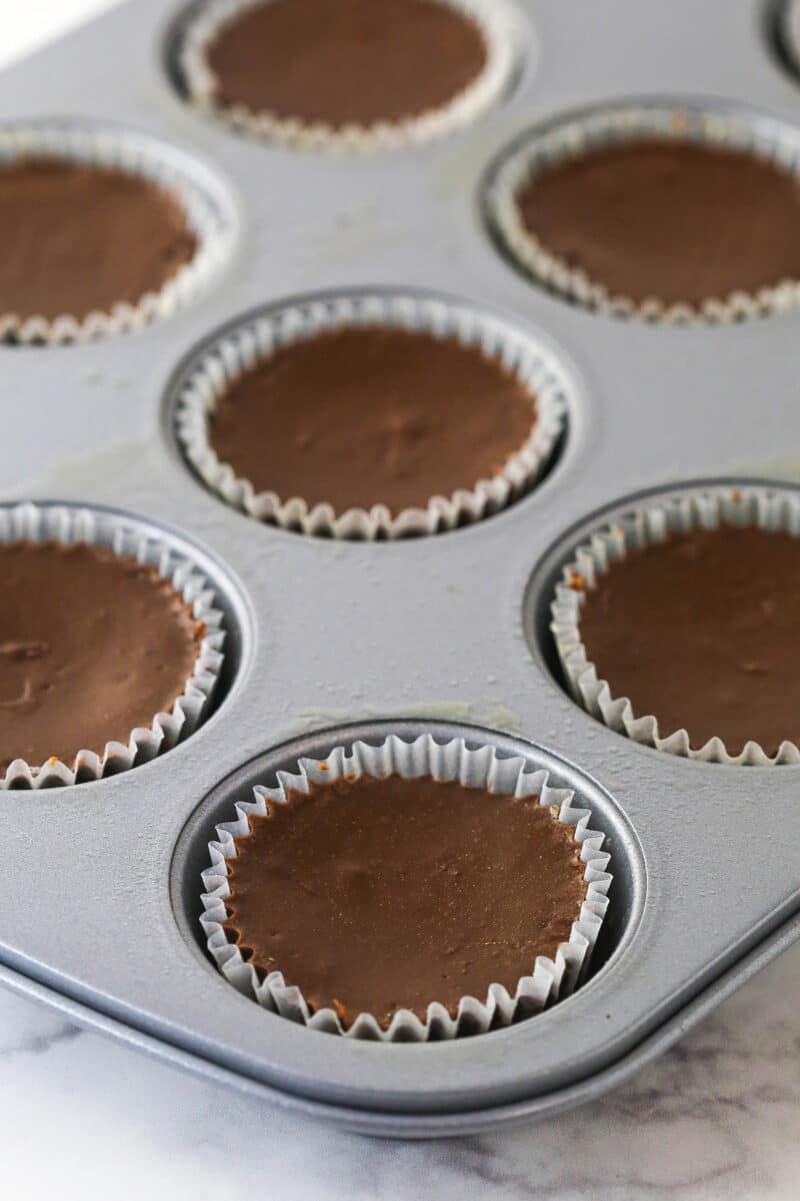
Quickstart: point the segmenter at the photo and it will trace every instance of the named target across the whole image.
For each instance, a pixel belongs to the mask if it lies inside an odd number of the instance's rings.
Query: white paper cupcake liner
[[[666,540],[671,533],[700,528],[716,528],[722,523],[744,526],[758,525],[766,530],[783,531],[800,538],[800,497],[791,493],[744,486],[740,488],[721,488],[671,497],[655,505],[626,514],[624,518],[593,533],[589,542],[579,547],[564,572],[551,607],[551,627],[563,671],[573,698],[598,720],[638,742],[672,754],[701,761],[740,766],[775,766],[800,763],[800,747],[784,740],[773,758],[755,741],[748,741],[738,756],[729,754],[722,738],[714,736],[698,749],[692,748],[688,731],[682,728],[662,738],[655,715],[635,714],[631,698],[614,696],[609,682],[599,677],[580,635],[580,614],[586,591],[595,589],[597,581],[615,561],[624,558],[629,551]]]
[[[788,278],[754,292],[737,291],[723,297],[709,297],[700,304],[686,303],[667,304],[655,296],[642,300],[611,293],[603,284],[549,251],[525,225],[516,197],[533,177],[560,162],[602,147],[654,136],[743,151],[772,161],[800,180],[800,140],[774,123],[749,119],[734,113],[655,106],[628,106],[579,116],[526,138],[502,161],[487,191],[487,208],[490,219],[509,255],[541,286],[573,302],[605,314],[667,324],[730,323],[786,311],[800,304],[800,279]]]
[[[41,765],[30,765],[23,759],[14,760],[0,779],[0,789],[33,789],[70,785],[120,773],[155,758],[189,736],[203,720],[212,699],[223,662],[223,613],[214,606],[214,594],[201,570],[154,535],[146,535],[119,516],[78,506],[25,503],[11,508],[0,508],[0,544],[28,541],[43,543],[54,541],[66,546],[81,543],[110,548],[118,555],[134,557],[138,562],[154,566],[162,578],[169,581],[191,609],[194,619],[203,623],[205,628],[191,675],[170,711],[155,714],[150,726],[132,729],[127,743],[108,741],[102,754],[82,748],[70,765],[54,758]]]
[[[452,132],[476,120],[500,99],[514,77],[518,59],[519,19],[508,0],[436,0],[467,16],[478,25],[486,45],[487,62],[478,77],[444,106],[399,122],[381,122],[365,126],[350,124],[339,126],[282,117],[266,111],[255,112],[243,105],[225,105],[218,99],[216,78],[208,62],[207,49],[222,29],[249,9],[272,0],[206,0],[188,20],[178,52],[178,68],[191,103],[238,133],[300,149],[366,152],[419,145]]]
[[[188,460],[207,485],[232,506],[261,521],[308,534],[360,539],[391,538],[437,533],[479,520],[505,507],[534,484],[548,464],[565,425],[567,385],[551,355],[529,339],[489,316],[437,299],[405,295],[364,295],[319,299],[262,315],[225,334],[199,357],[179,387],[176,403],[176,434]],[[406,508],[394,514],[380,502],[368,509],[350,508],[337,513],[329,503],[308,504],[302,497],[282,498],[272,491],[258,492],[249,481],[236,475],[232,466],[220,460],[209,441],[209,424],[218,403],[238,378],[266,360],[279,348],[330,330],[377,325],[423,332],[478,348],[513,373],[530,392],[537,416],[529,438],[507,461],[499,474],[447,496],[433,496],[423,508]],[[454,397],[454,416],[457,420],[457,401]]]
[[[605,836],[590,829],[591,811],[577,806],[573,791],[549,786],[546,770],[529,771],[523,758],[499,758],[491,744],[470,750],[462,738],[442,745],[426,734],[409,743],[392,734],[379,747],[356,741],[349,756],[343,747],[334,748],[324,761],[299,759],[297,773],[279,772],[276,788],[255,787],[253,800],[236,803],[237,819],[217,827],[218,840],[209,843],[211,866],[203,872],[202,923],[210,953],[228,982],[269,1010],[314,1029],[355,1038],[395,1042],[421,1042],[484,1032],[536,1013],[569,994],[584,980],[606,910],[612,877],[607,868],[611,857],[601,849]],[[466,787],[486,790],[499,795],[538,796],[540,804],[558,809],[558,820],[574,828],[574,840],[580,845],[588,891],[568,941],[559,945],[553,959],[540,955],[531,966],[531,975],[521,978],[512,996],[502,984],[490,983],[485,999],[462,996],[454,1019],[443,1004],[433,1001],[428,1007],[425,1023],[409,1010],[399,1010],[385,1031],[373,1015],[363,1013],[345,1030],[333,1008],[311,1013],[299,987],[287,984],[279,970],[261,978],[252,964],[244,961],[236,943],[230,942],[221,923],[228,917],[225,901],[230,894],[227,862],[236,857],[235,839],[249,835],[248,814],[267,814],[268,805],[286,803],[290,789],[308,794],[313,784],[366,775],[380,778],[394,773],[408,779],[431,777],[440,781],[458,780]]]
[[[29,158],[41,158],[99,168],[120,170],[156,184],[178,201],[197,243],[196,253],[157,291],[146,292],[136,303],[118,302],[108,311],[94,311],[81,317],[66,313],[51,319],[40,315],[21,316],[11,311],[0,311],[0,342],[49,345],[86,342],[143,328],[154,321],[168,317],[202,291],[227,256],[233,229],[220,204],[185,170],[172,162],[168,147],[162,155],[157,144],[131,133],[66,123],[0,127],[0,169]]]

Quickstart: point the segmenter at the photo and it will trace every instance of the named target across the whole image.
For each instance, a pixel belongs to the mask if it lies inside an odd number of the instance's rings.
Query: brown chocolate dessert
[[[0,772],[18,757],[36,768],[52,757],[71,765],[78,751],[85,749],[102,753],[108,741],[127,743],[134,727],[150,726],[156,713],[170,711],[191,676],[204,630],[170,582],[161,578],[155,568],[115,554],[109,549],[80,544],[68,547],[52,542],[41,544],[26,541],[0,545]]]
[[[429,1002],[440,1001],[454,1016],[462,996],[471,995],[484,1002],[490,983],[501,983],[513,994],[521,977],[531,974],[537,955],[553,956],[579,917],[587,887],[574,832],[534,798],[499,796],[428,778],[412,780],[394,776],[379,780],[368,777],[313,786],[310,796],[291,791],[288,804],[272,804],[268,815],[249,818],[251,835],[236,839],[237,857],[227,863],[232,896],[225,901],[230,917],[223,925],[261,975],[280,970],[287,984],[298,985],[311,1009],[334,1007],[346,1027],[361,1013],[371,1013],[385,1029],[398,1009],[408,1008],[424,1021]]]
[[[433,495],[450,496],[457,488],[472,489],[479,480],[494,477],[529,438],[535,421],[535,398],[514,374],[479,350],[426,334],[377,327],[347,328],[291,343],[239,378],[220,400],[210,423],[209,440],[218,457],[259,491],[274,491],[283,501],[300,496],[310,504],[329,501],[337,512],[384,503],[394,513],[409,507],[424,507]]]
[[[800,275],[800,183],[795,175],[771,161],[746,152],[654,137],[602,147],[564,160],[535,175],[518,193],[517,202],[525,226],[544,250],[585,273],[592,282],[605,286],[610,294],[641,301],[654,296],[666,304],[687,303],[698,305],[711,298],[723,299],[738,291],[752,293]]]
[[[159,186],[132,173],[57,160],[32,158],[0,166],[0,312],[24,318],[40,316],[50,319],[67,315],[82,319],[92,311],[109,312],[118,301],[135,305],[147,292],[158,292],[194,255],[198,245],[179,202]]]
[[[445,106],[471,84],[487,63],[487,47],[476,22],[441,0],[273,0],[250,7],[220,30],[207,49],[208,64],[216,78],[216,98],[224,105],[243,105],[252,111],[336,127],[401,121]]]
[[[768,532],[758,527],[725,526],[715,530],[699,529],[672,535],[667,542],[648,545],[612,562],[609,572],[598,576],[596,588],[586,590],[578,625],[589,660],[596,665],[598,677],[607,681],[613,697],[628,697],[636,716],[656,716],[661,738],[685,727],[696,750],[714,736],[721,736],[730,755],[739,754],[748,739],[757,742],[772,757],[784,739],[800,743],[800,683],[792,651],[800,639],[800,539],[783,532]]]

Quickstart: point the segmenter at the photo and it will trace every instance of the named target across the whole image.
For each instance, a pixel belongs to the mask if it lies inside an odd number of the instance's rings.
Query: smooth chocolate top
[[[217,98],[226,105],[243,104],[252,111],[339,127],[351,123],[367,126],[381,122],[397,122],[442,107],[463,91],[481,72],[487,61],[486,44],[477,23],[440,0],[275,0],[249,9],[223,28],[207,49],[208,62],[217,79]]]
[[[236,474],[251,481],[258,491],[273,491],[284,501],[300,496],[310,503],[330,502],[336,511],[384,503],[395,513],[406,507],[424,507],[432,495],[448,495],[495,475],[530,436],[535,420],[535,400],[531,392],[507,369],[475,348],[393,328],[348,328],[292,343],[238,379],[220,401],[208,434],[219,459],[231,464]]]
[[[71,765],[79,749],[101,752],[110,739],[127,744],[134,727],[149,726],[157,713],[170,710],[192,674],[203,630],[183,600],[154,567],[144,566],[131,557],[117,557],[111,550],[78,544],[68,548],[56,543],[22,542],[0,545],[0,771],[18,757],[37,767],[52,757]]]
[[[800,184],[794,175],[766,159],[740,151],[654,138],[605,147],[559,163],[532,178],[516,197],[524,223],[545,248],[615,294],[640,301],[653,296],[667,303],[699,303],[710,298],[725,298],[735,291],[753,292],[788,278],[800,278]]]
[[[784,739],[800,743],[800,682],[794,653],[800,641],[800,539],[781,532],[769,533],[758,527],[725,527],[712,531],[703,529],[672,535],[666,543],[652,544],[612,563],[609,573],[598,576],[597,588],[587,590],[578,626],[589,657],[615,697],[629,697],[635,716],[655,715],[661,737],[685,727],[696,750],[715,734],[723,739],[729,753],[737,755],[751,738],[773,756]]]
[[[534,798],[516,799],[426,779],[410,781],[394,776],[313,786],[310,796],[292,791],[288,805],[271,804],[268,817],[250,817],[251,836],[236,839],[237,857],[228,862],[231,889],[225,926],[260,973],[281,971],[287,984],[298,985],[313,1010],[333,1006],[347,1026],[362,1012],[374,1015],[385,1029],[398,1008],[410,1008],[424,1021],[428,1004],[437,1000],[455,1014],[461,996],[472,995],[484,1002],[489,984],[502,983],[513,994],[520,978],[531,973],[538,954],[553,956],[559,944],[567,940],[587,891],[574,833]]]
[[[0,167],[0,313],[49,318],[68,315],[81,319],[93,311],[108,312],[118,302],[137,303],[146,293],[159,291],[193,256],[198,246],[179,202],[162,188],[133,174],[48,159],[31,159]]]

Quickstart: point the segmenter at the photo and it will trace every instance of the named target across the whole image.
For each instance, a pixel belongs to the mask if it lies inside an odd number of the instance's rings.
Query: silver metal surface
[[[626,495],[685,479],[730,476],[800,478],[799,313],[717,330],[655,328],[593,315],[537,290],[504,261],[484,228],[480,189],[490,162],[523,129],[579,107],[650,96],[734,103],[800,127],[800,89],[773,57],[759,2],[610,0],[600,7],[517,0],[527,16],[526,62],[512,95],[472,128],[420,150],[358,158],[294,152],[247,142],[194,115],[174,91],[164,62],[178,5],[136,0],[0,76],[0,109],[8,122],[58,115],[123,125],[151,135],[192,157],[227,198],[237,228],[233,255],[211,288],[176,316],[140,333],[79,348],[0,348],[3,386],[0,499],[69,499],[111,505],[174,530],[191,543],[222,591],[234,633],[229,689],[216,713],[189,741],[144,767],[108,780],[53,792],[3,795],[5,870],[0,879],[0,961],[10,982],[168,1056],[352,1128],[387,1134],[451,1134],[551,1112],[596,1096],[660,1049],[799,932],[800,775],[797,768],[741,769],[687,762],[635,745],[604,728],[573,704],[554,679],[536,632],[542,588],[591,515]],[[336,737],[316,730],[355,722],[367,736],[389,718],[431,722],[443,735],[457,726],[486,727],[537,745],[527,752],[584,792],[609,830],[615,873],[616,948],[590,983],[569,1000],[516,1028],[445,1044],[387,1047],[309,1032],[259,1009],[212,971],[191,933],[189,901],[201,824],[255,771]],[[392,544],[336,543],[267,528],[226,507],[185,469],[171,430],[172,385],[191,350],[245,310],[320,290],[365,286],[433,289],[490,309],[532,332],[557,356],[574,387],[563,454],[544,482],[507,512],[451,534]]]

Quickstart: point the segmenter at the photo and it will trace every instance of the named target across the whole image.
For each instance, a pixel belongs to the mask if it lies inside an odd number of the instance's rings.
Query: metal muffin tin
[[[180,4],[135,0],[3,74],[0,105],[7,122],[68,117],[143,131],[191,159],[225,207],[235,231],[230,256],[212,286],[183,310],[144,331],[77,348],[0,348],[3,388],[2,501],[58,498],[120,509],[189,543],[225,607],[229,632],[227,679],[216,711],[195,735],[162,758],[117,777],[72,788],[3,794],[4,863],[0,893],[0,976],[13,986],[207,1075],[357,1131],[412,1136],[464,1133],[594,1099],[654,1055],[800,933],[800,774],[797,768],[738,768],[684,761],[635,744],[604,728],[571,702],[558,681],[546,628],[551,588],[559,567],[599,514],[680,480],[800,479],[799,312],[724,328],[668,328],[594,315],[536,289],[503,259],[486,229],[481,194],[489,165],[524,129],[570,110],[651,97],[679,105],[692,98],[800,127],[800,88],[776,59],[771,41],[772,10],[757,2],[608,0],[602,7],[516,0],[523,17],[522,69],[510,96],[472,127],[417,151],[359,156],[290,151],[246,141],[194,113],[175,91],[168,66]],[[356,1042],[298,1028],[235,993],[203,955],[196,920],[202,861],[215,819],[230,816],[233,797],[301,753],[321,754],[337,742],[424,729],[485,739],[549,768],[554,780],[576,788],[607,835],[615,877],[609,918],[591,980],[570,999],[511,1029],[447,1043],[398,1047]],[[458,531],[411,541],[371,544],[314,539],[264,526],[227,507],[188,471],[173,436],[172,399],[181,368],[198,346],[247,310],[315,292],[363,287],[429,289],[493,312],[532,334],[557,358],[571,384],[568,430],[556,464],[535,490],[500,514]]]

